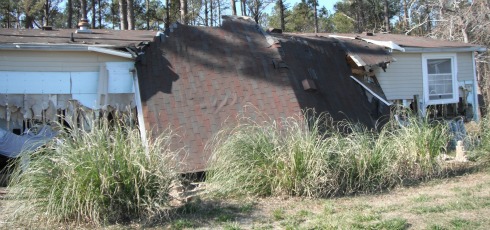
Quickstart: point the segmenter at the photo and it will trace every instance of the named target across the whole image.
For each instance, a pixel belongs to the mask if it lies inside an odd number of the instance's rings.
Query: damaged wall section
[[[15,66],[12,71],[0,71],[0,119],[0,128],[21,134],[30,126],[29,122],[36,123],[47,123],[58,120],[59,115],[71,116],[80,108],[87,121],[99,115],[92,112],[100,110],[110,112],[117,110],[122,111],[134,110],[135,104],[133,75],[134,62],[120,62],[89,63],[85,66],[91,71],[56,71],[48,72],[51,68],[46,68],[42,71],[21,71]],[[85,57],[85,53],[73,53]],[[78,55],[71,58],[77,59]],[[94,64],[97,68],[95,71]],[[34,52],[24,51],[28,53]],[[35,66],[37,62],[33,62]],[[33,68],[25,68],[31,70]]]

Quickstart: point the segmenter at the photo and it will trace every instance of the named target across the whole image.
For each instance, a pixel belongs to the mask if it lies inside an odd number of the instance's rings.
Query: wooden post
[[[413,98],[413,113],[418,114],[419,108],[419,95],[414,95]]]

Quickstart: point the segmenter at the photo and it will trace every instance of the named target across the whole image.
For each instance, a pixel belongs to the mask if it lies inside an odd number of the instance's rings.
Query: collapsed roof
[[[252,19],[238,17],[224,17],[223,25],[217,28],[176,25],[166,35],[156,39],[144,49],[144,55],[140,56],[137,66],[146,129],[152,132],[154,136],[166,131],[166,127],[172,127],[178,135],[173,142],[174,148],[187,150],[180,157],[183,171],[200,171],[205,169],[209,154],[204,148],[207,142],[223,127],[232,123],[237,114],[244,113],[248,116],[257,117],[261,115],[246,110],[247,105],[252,107],[271,118],[276,119],[299,115],[306,109],[313,109],[318,113],[330,113],[336,122],[345,119],[374,128],[377,118],[387,113],[385,109],[380,109],[376,104],[373,115],[373,104],[369,102],[363,89],[350,78],[351,68],[347,62],[348,53],[356,54],[363,63],[376,65],[391,61],[390,54],[381,48],[364,42],[361,46],[355,42],[341,42],[332,38],[303,37],[299,36],[278,36],[272,37],[264,33]]]

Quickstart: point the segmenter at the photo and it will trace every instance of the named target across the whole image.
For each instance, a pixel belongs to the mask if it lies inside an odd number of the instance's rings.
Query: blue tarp
[[[19,156],[22,152],[27,151],[32,151],[45,144],[56,136],[56,132],[53,131],[49,125],[45,125],[35,134],[31,132],[27,133],[23,135],[17,135],[6,130],[0,128],[0,154],[7,157],[14,158]]]

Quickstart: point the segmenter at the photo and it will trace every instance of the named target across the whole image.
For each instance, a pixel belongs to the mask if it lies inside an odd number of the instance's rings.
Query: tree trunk
[[[388,0],[385,0],[384,9],[384,14],[385,28],[386,32],[390,32],[390,28],[389,15],[389,4]]]
[[[464,26],[461,31],[462,31],[463,38],[463,42],[465,43],[469,43],[469,38],[468,34],[466,30],[466,26]]]
[[[187,0],[180,0],[181,16],[181,22],[185,25],[187,25],[188,24],[187,19],[187,15],[188,11],[187,6]]]
[[[99,29],[102,29],[102,13],[101,8],[102,8],[101,4],[101,0],[98,0],[98,13]]]
[[[432,24],[431,20],[432,20],[430,16],[431,11],[430,11],[428,3],[426,3],[426,7],[427,11],[426,9],[427,21],[427,29],[426,33],[431,33],[432,28]]]
[[[318,3],[317,5],[317,0],[315,0],[313,4],[314,4],[314,18],[315,30],[314,28],[315,33],[318,33],[318,22],[317,7]]]
[[[188,25],[188,0],[184,0],[183,4],[184,3],[183,7],[184,9],[184,17],[185,15],[184,20],[185,18],[184,23],[186,25]]]
[[[165,12],[166,14],[165,29],[169,29],[170,25],[170,0],[166,0],[166,12]]]
[[[253,14],[254,20],[258,25],[259,23],[259,14],[260,4],[260,0],[252,0],[256,2],[255,3],[254,8],[255,6],[254,12],[252,12]]]
[[[128,29],[131,30],[135,30],[135,25],[134,8],[134,1],[132,0],[127,0],[127,13]]]
[[[149,13],[150,5],[150,0],[145,0],[146,12],[146,26],[147,30],[150,30],[150,17]]]
[[[205,26],[206,26],[210,25],[208,23],[208,0],[204,0],[204,2],[205,10],[204,8],[205,14]]]
[[[241,0],[241,10],[242,16],[247,16],[246,9],[246,0]]]
[[[284,14],[285,9],[284,5],[283,0],[279,0],[280,14],[280,23],[281,29],[284,33],[285,29],[285,25]]]
[[[409,28],[409,27],[408,6],[407,0],[403,0],[403,4],[404,18],[403,17],[404,23],[403,23],[404,25],[404,29],[406,32]]]
[[[21,22],[20,18],[21,12],[20,8],[18,8],[16,14],[16,22],[17,20],[16,24],[16,28],[21,28],[21,23],[19,22]]]
[[[45,0],[44,9],[44,18],[45,16],[44,26],[48,26],[49,24],[50,4],[50,0]]]
[[[75,26],[74,24],[75,28],[77,28],[77,24],[79,20],[80,19],[82,18],[81,13],[81,11],[80,8],[76,9]]]
[[[114,30],[115,28],[115,26],[117,22],[116,23],[115,18],[117,13],[115,8],[116,7],[111,5],[110,8],[112,29]]]
[[[356,14],[357,18],[357,23],[356,27],[357,33],[362,33],[364,29],[364,10],[366,10],[362,8],[363,2],[362,0],[356,0],[357,4]]]
[[[120,25],[120,29],[122,30],[126,30],[128,29],[127,12],[127,7],[126,0],[119,0],[119,7]]]
[[[213,27],[214,25],[214,12],[213,1],[215,0],[209,0],[210,4],[210,26]]]
[[[29,6],[25,11],[25,17],[24,24],[26,25],[24,25],[26,29],[31,29],[33,28],[33,24],[34,18],[29,14],[30,8]]]
[[[218,26],[221,26],[221,1],[219,0],[217,0],[218,8],[217,7],[218,13]]]
[[[10,23],[10,2],[7,2],[6,14],[7,18],[7,23],[6,28],[11,28]]]
[[[235,0],[231,0],[231,3],[232,15],[236,16],[237,14],[236,8],[236,4]]]
[[[91,5],[92,17],[91,24],[92,28],[96,29],[96,1],[98,0],[91,0]]]
[[[84,19],[88,19],[87,16],[87,0],[81,0],[81,18]]]

